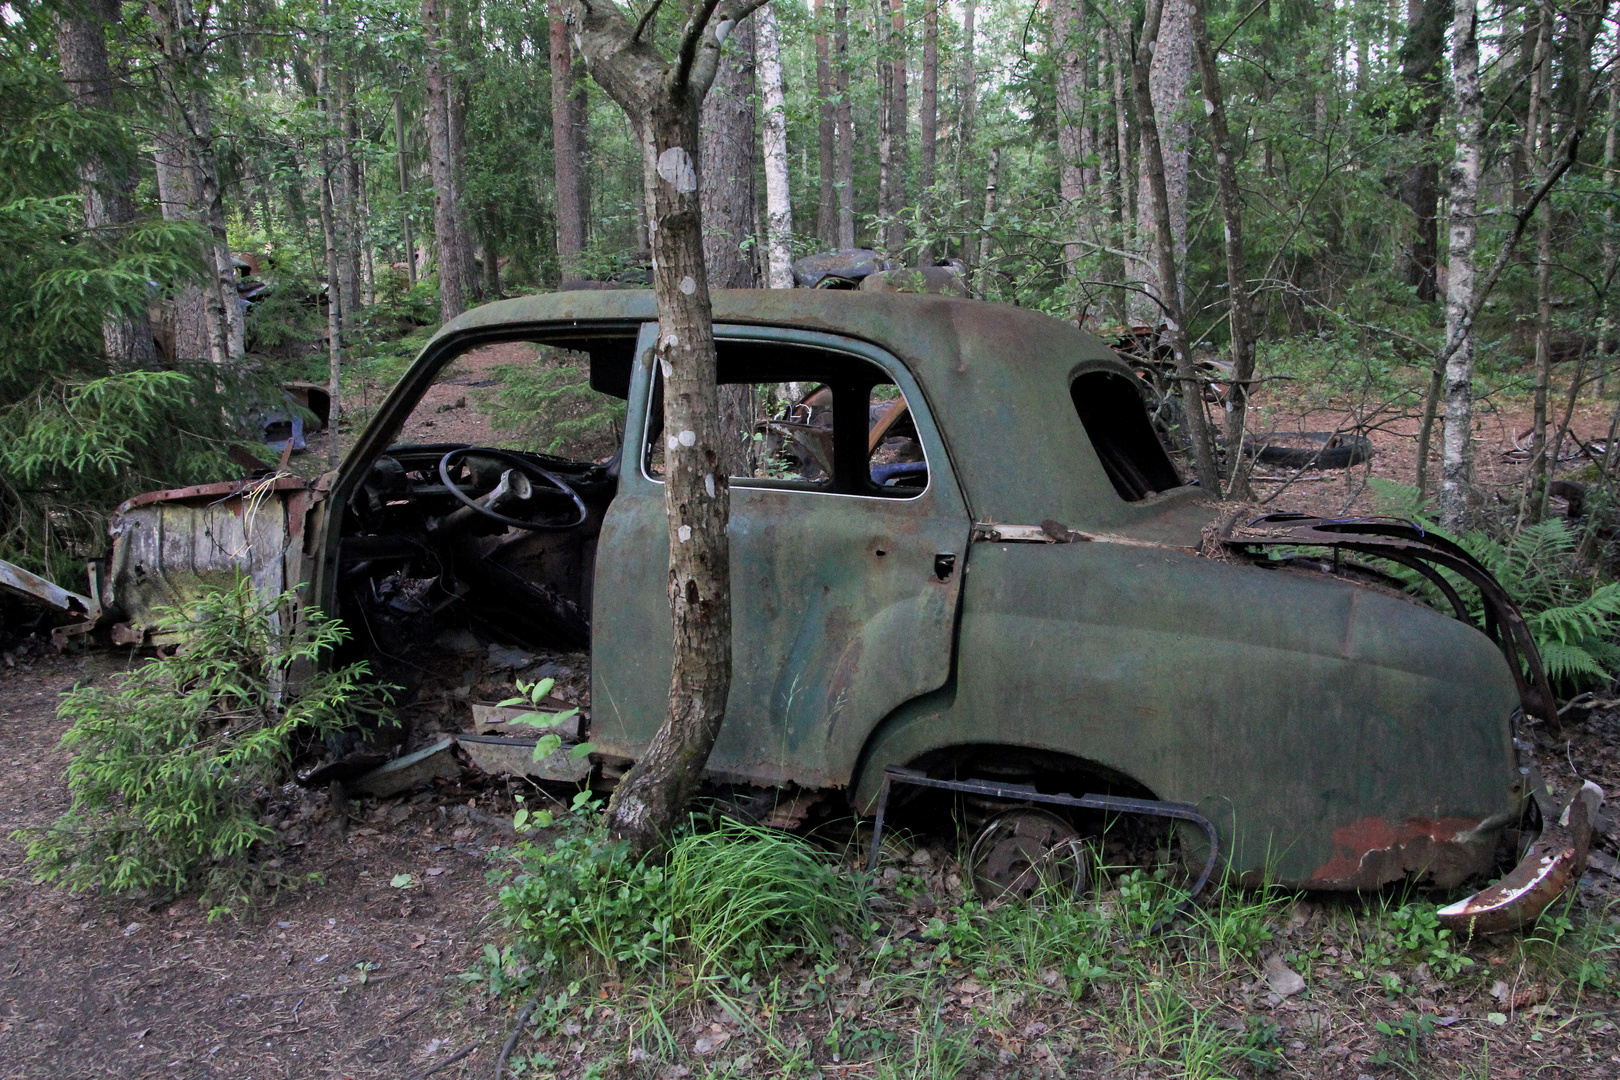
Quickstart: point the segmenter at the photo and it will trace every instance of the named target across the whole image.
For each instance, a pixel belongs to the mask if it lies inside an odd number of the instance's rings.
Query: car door
[[[944,685],[950,674],[953,631],[971,519],[918,386],[897,358],[871,345],[817,332],[717,325],[720,380],[736,389],[728,400],[754,395],[737,433],[752,461],[731,470],[733,676],[725,724],[708,766],[716,777],[762,784],[840,785],[847,782],[867,733],[900,703]],[[661,406],[651,351],[657,327],[644,328],[634,370],[620,489],[605,519],[597,552],[593,639],[593,738],[602,752],[634,759],[645,747],[665,716],[671,666],[671,630],[667,591],[667,521],[660,465]]]

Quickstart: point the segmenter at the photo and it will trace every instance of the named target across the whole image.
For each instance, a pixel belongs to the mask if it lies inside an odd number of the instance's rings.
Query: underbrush
[[[1212,887],[1191,914],[1172,920],[1184,889],[1168,868],[1104,867],[1090,895],[1048,893],[1029,903],[987,903],[973,896],[955,859],[899,846],[875,878],[792,836],[729,824],[684,835],[666,864],[638,868],[581,817],[548,841],[529,840],[515,848],[498,905],[508,945],[490,946],[467,982],[494,995],[533,996],[530,1042],[513,1060],[515,1076],[659,1075],[899,1077],[1130,1075],[1208,1080],[1302,1073],[1457,1076],[1451,1055],[1466,1036],[1472,1060],[1503,1061],[1508,1043],[1599,1037],[1617,985],[1620,918],[1567,904],[1518,937],[1459,942],[1438,923],[1434,899],[1393,893],[1371,898],[1306,897],[1277,888]]]
[[[337,623],[313,613],[291,631],[283,624],[295,597],[260,598],[245,578],[232,588],[200,594],[189,611],[168,611],[157,629],[187,634],[183,646],[114,677],[108,686],[81,686],[64,695],[58,713],[72,722],[62,741],[73,753],[66,773],[72,806],[49,828],[19,833],[40,880],[80,892],[166,897],[197,889],[215,914],[297,883],[273,857],[279,847],[277,832],[260,818],[260,796],[282,783],[298,746],[334,733],[383,703],[363,664],[317,673],[315,663],[347,636]]]

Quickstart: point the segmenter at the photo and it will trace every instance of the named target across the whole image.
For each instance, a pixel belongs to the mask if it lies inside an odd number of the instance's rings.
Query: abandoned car
[[[1463,551],[1404,522],[1269,518],[1222,524],[1222,508],[1182,481],[1148,419],[1137,377],[1109,347],[1070,326],[1028,310],[937,296],[794,290],[715,293],[718,372],[730,426],[734,673],[726,721],[708,769],[721,784],[837,795],[864,814],[945,793],[976,810],[975,874],[990,887],[1011,888],[1074,835],[1129,815],[1171,818],[1183,859],[1239,877],[1318,889],[1371,889],[1405,878],[1451,889],[1520,862],[1502,881],[1447,910],[1483,930],[1534,917],[1581,869],[1595,791],[1558,808],[1516,755],[1515,727],[1553,708],[1534,648],[1511,601]],[[664,716],[671,661],[654,297],[648,292],[592,291],[527,297],[480,306],[442,328],[372,417],[337,470],[312,483],[289,475],[141,496],[121,508],[83,620],[115,622],[118,641],[149,641],[154,610],[245,569],[266,592],[291,587],[353,628],[353,653],[408,690],[437,654],[461,647],[589,649],[588,773],[609,782],[638,757]],[[457,370],[458,358],[517,341],[588,357],[589,387],[614,402],[617,431],[596,460],[569,460],[442,420],[480,380]],[[1455,613],[1437,612],[1368,560],[1404,565],[1455,601]],[[1484,598],[1471,610],[1457,594],[1472,587]]]

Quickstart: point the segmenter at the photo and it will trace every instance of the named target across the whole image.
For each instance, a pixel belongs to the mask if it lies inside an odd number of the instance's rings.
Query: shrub
[[[584,807],[562,823],[562,832],[547,844],[523,840],[510,853],[511,863],[498,897],[500,913],[513,942],[496,967],[516,970],[604,967],[611,972],[647,972],[672,963],[691,963],[697,977],[742,977],[799,951],[830,954],[837,929],[857,927],[865,907],[858,890],[807,842],[780,832],[725,821],[711,831],[691,831],[677,841],[664,861],[636,862],[626,845],[602,832],[592,811]],[[499,980],[500,971],[474,977]]]
[[[233,587],[199,596],[191,613],[165,611],[162,626],[188,635],[176,655],[159,657],[116,677],[109,687],[83,686],[65,695],[58,713],[73,721],[62,742],[75,753],[66,773],[73,804],[53,825],[28,835],[27,855],[42,880],[74,891],[178,893],[200,886],[205,901],[223,907],[293,881],[266,864],[278,834],[259,818],[258,795],[283,780],[299,740],[334,734],[362,712],[375,712],[383,704],[380,690],[364,684],[365,664],[316,673],[316,661],[347,636],[336,622],[311,613],[296,630],[285,630],[282,613],[291,610],[292,594],[262,599],[244,578]]]

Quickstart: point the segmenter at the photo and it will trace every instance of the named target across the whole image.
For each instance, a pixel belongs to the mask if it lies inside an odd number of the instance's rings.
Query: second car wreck
[[[1513,602],[1465,552],[1403,523],[1269,517],[1235,522],[1180,477],[1152,429],[1133,370],[1097,339],[1030,311],[946,297],[808,290],[716,292],[719,381],[757,405],[738,421],[739,457],[731,472],[734,683],[709,774],[719,784],[800,792],[791,806],[834,791],[858,813],[895,812],[944,788],[987,840],[984,887],[1015,890],[1056,845],[1123,812],[1175,819],[1182,858],[1251,881],[1350,891],[1406,880],[1451,889],[1519,863],[1502,882],[1446,910],[1454,926],[1498,931],[1535,917],[1580,870],[1600,794],[1591,788],[1560,808],[1518,758],[1515,725],[1552,714],[1552,696]],[[353,628],[352,652],[421,704],[427,652],[588,648],[589,782],[609,786],[646,747],[664,714],[670,665],[659,375],[649,357],[657,326],[650,292],[592,291],[506,300],[466,313],[436,334],[334,472],[313,483],[286,476],[141,496],[118,511],[111,559],[97,565],[91,599],[120,642],[147,641],[152,610],[184,602],[187,590],[245,572],[266,592],[290,588]],[[588,356],[590,387],[623,403],[622,438],[603,461],[569,461],[517,444],[400,442],[408,419],[459,356],[497,342],[532,342]],[[1366,558],[1408,566],[1454,602],[1453,618],[1415,600]],[[437,698],[471,734],[473,696]],[[1474,626],[1454,580],[1481,592],[1484,621]]]

